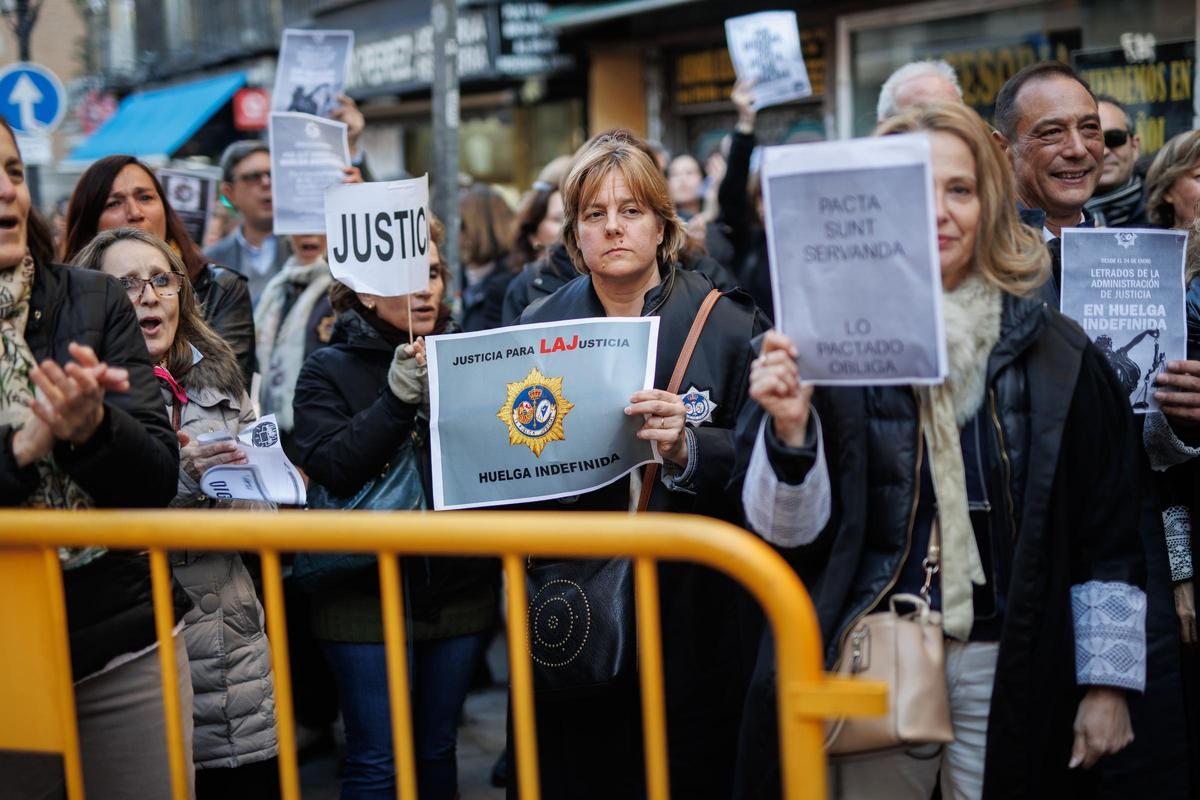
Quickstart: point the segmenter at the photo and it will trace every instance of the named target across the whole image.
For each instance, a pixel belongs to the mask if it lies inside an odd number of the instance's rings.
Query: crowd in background
[[[812,390],[797,369],[793,342],[770,328],[774,311],[751,85],[734,87],[737,125],[717,151],[674,155],[625,131],[609,131],[547,165],[514,210],[498,189],[477,182],[461,190],[460,264],[441,258],[445,230],[432,222],[429,288],[403,298],[357,293],[331,276],[324,235],[274,235],[268,144],[236,141],[221,155],[222,194],[239,217],[221,238],[192,242],[150,167],[128,155],[101,159],[84,173],[51,229],[31,207],[20,152],[6,124],[0,149],[0,505],[60,509],[102,507],[275,508],[205,497],[198,481],[208,467],[246,461],[234,437],[260,414],[275,414],[286,454],[305,473],[312,508],[430,508],[429,386],[423,336],[589,317],[659,316],[655,389],[633,395],[624,413],[644,418],[638,437],[657,442],[664,464],[580,496],[520,508],[697,513],[743,525],[783,552],[813,594],[831,670],[854,623],[896,596],[929,591],[928,559],[939,547],[944,559],[928,602],[942,614],[954,741],[831,760],[833,797],[1020,797],[1187,797],[1200,790],[1200,681],[1193,582],[1200,433],[1200,130],[1173,137],[1147,165],[1127,111],[1056,62],[1026,67],[1003,86],[992,121],[965,107],[952,69],[938,61],[901,67],[880,89],[878,135],[923,131],[930,137],[951,377],[944,386]],[[664,563],[661,573],[671,790],[677,798],[779,797],[773,645],[756,610],[735,583],[699,567]],[[178,675],[195,798],[278,796],[273,675],[254,561],[235,552],[173,554]],[[146,554],[82,548],[61,551],[87,796],[156,799],[170,792]],[[324,738],[339,714],[344,728],[343,799],[396,797],[379,588],[371,561],[288,581],[288,628],[301,737]],[[1162,413],[1133,417],[1115,365],[1057,310],[1064,227],[1166,227],[1194,232],[1187,263],[1188,356],[1158,377]],[[422,800],[455,798],[457,720],[500,616],[498,565],[491,560],[417,558],[404,569],[418,785]],[[637,681],[626,677],[591,693],[537,703],[542,795],[548,798],[637,798],[645,795]],[[690,425],[678,393],[665,390],[694,322],[718,290],[681,385],[707,388],[716,411],[706,425]],[[344,97],[335,115],[347,123],[353,160],[346,182],[369,181],[361,113]],[[52,796],[62,770],[44,764],[1,777],[21,797]],[[446,296],[452,270],[460,276],[461,297]]]

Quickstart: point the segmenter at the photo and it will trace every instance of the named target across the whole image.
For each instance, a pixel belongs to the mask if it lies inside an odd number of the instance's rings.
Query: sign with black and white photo
[[[272,197],[275,234],[319,234],[325,232],[324,193],[327,187],[343,182],[350,160],[347,135],[347,126],[343,123],[306,114],[287,112],[271,112],[269,124],[269,142],[272,179]]]
[[[1093,229],[1071,228],[1062,231],[1062,313],[1076,321],[1107,359],[1127,393],[1134,413],[1158,412],[1155,378],[1168,361],[1186,359],[1186,329],[1184,272],[1187,232],[1141,229]]]
[[[739,80],[754,82],[752,104],[755,110],[811,96],[812,89],[803,57],[796,15],[794,11],[768,11],[727,19],[725,25],[730,55]]]
[[[288,111],[329,117],[337,106],[336,98],[343,94],[354,46],[354,32],[350,30],[309,30],[285,29],[280,47],[272,100],[272,111]]]
[[[324,194],[324,232],[328,240],[327,259],[334,277],[356,291],[387,297],[402,296],[428,287],[430,263],[429,242],[428,175],[405,180],[329,186]]]
[[[431,402],[430,426],[434,505],[439,510],[504,505],[573,496],[608,485],[640,465],[661,460],[654,443],[636,438],[645,419],[623,413],[635,391],[653,388],[659,317],[584,319],[537,325],[521,325],[488,331],[431,337],[427,340]]]
[[[156,172],[170,205],[180,218],[190,238],[199,246],[203,246],[205,231],[215,209],[218,188],[221,178],[219,170],[209,171],[186,169],[162,168]]]
[[[770,147],[763,154],[762,181],[776,325],[796,343],[801,376],[805,381],[823,385],[939,384],[947,373],[939,254],[931,177],[929,139],[922,133],[876,138]]]

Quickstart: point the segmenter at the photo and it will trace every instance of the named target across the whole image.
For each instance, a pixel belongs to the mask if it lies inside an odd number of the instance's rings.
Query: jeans
[[[419,800],[453,800],[457,793],[456,745],[458,717],[466,696],[477,660],[485,648],[489,633],[478,634],[413,643],[410,652],[410,686]],[[384,644],[320,642],[335,677],[346,731],[347,753],[340,800],[395,800],[396,788]]]

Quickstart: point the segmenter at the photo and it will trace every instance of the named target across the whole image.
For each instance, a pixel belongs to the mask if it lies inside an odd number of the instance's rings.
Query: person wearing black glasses
[[[1094,195],[1084,206],[1095,217],[1098,226],[1117,228],[1145,227],[1147,223],[1144,185],[1135,168],[1140,152],[1140,137],[1135,133],[1133,122],[1126,108],[1113,97],[1098,94],[1097,101],[1104,140],[1104,151],[1101,176]]]

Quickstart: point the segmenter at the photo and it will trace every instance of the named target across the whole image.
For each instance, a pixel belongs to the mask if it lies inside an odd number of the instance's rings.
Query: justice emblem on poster
[[[537,458],[549,443],[565,439],[563,423],[567,414],[574,406],[563,397],[562,377],[545,377],[535,366],[525,379],[507,384],[507,398],[496,415],[508,428],[510,445],[526,445]]]

